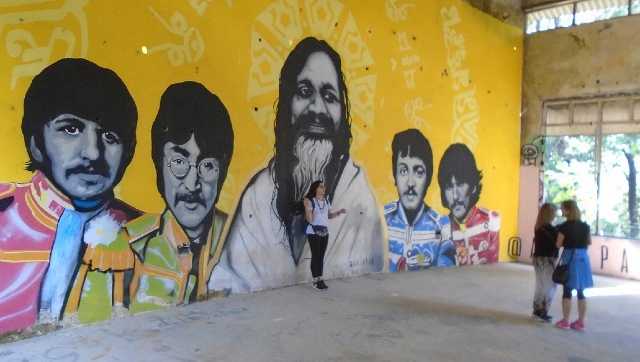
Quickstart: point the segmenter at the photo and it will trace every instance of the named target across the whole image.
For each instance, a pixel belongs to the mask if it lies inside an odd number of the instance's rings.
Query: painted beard
[[[294,189],[294,200],[300,200],[304,197],[312,182],[319,180],[325,180],[325,172],[332,159],[332,154],[334,146],[332,139],[311,136],[307,136],[303,134],[298,137],[293,148],[293,154],[297,160],[296,164],[293,168],[292,173]]]

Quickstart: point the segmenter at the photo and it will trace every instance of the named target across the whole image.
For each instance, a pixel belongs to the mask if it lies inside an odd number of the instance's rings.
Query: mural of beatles
[[[244,191],[232,222],[222,257],[211,279],[211,289],[247,292],[310,280],[310,253],[304,234],[304,220],[301,200],[314,180],[324,180],[328,198],[335,209],[348,209],[345,217],[331,220],[329,224],[329,239],[325,259],[325,276],[329,278],[382,270],[383,249],[382,226],[373,194],[369,186],[363,169],[355,164],[349,154],[351,135],[348,94],[339,54],[326,42],[309,36],[299,42],[287,57],[281,70],[275,124],[275,154],[266,167],[254,176]]]
[[[127,224],[123,232],[135,251],[137,259],[131,286],[131,312],[137,312],[204,299],[208,294],[207,283],[222,248],[220,236],[228,215],[215,208],[225,179],[233,151],[233,131],[227,110],[218,97],[197,82],[184,82],[169,86],[162,96],[158,113],[151,129],[152,155],[155,167],[158,190],[167,205],[162,215],[146,214]]]
[[[456,265],[467,265],[497,262],[499,253],[499,241],[500,219],[499,214],[476,206],[482,190],[482,172],[478,170],[474,156],[465,144],[456,143],[447,148],[440,162],[438,173],[438,180],[441,192],[442,205],[450,210],[452,238],[456,248]]]
[[[346,216],[329,220],[329,239],[325,256],[324,277],[333,278],[383,271],[385,250],[390,272],[493,262],[498,260],[500,215],[477,206],[482,189],[482,175],[471,152],[464,144],[452,144],[445,152],[437,169],[442,205],[451,211],[448,216],[440,215],[424,201],[435,171],[430,143],[418,129],[407,129],[393,136],[391,168],[399,198],[383,207],[389,242],[384,241],[382,218],[364,170],[350,156],[352,135],[349,97],[340,56],[326,41],[308,36],[294,46],[281,68],[274,126],[275,137],[274,156],[251,178],[240,198],[224,241],[223,234],[228,216],[216,207],[234,152],[234,128],[224,103],[203,85],[192,80],[174,84],[165,89],[151,130],[152,160],[155,167],[157,189],[164,202],[163,211],[145,214],[113,196],[115,191],[133,157],[136,146],[137,107],[123,80],[114,72],[83,59],[64,58],[48,66],[34,77],[25,94],[21,132],[29,159],[25,168],[34,173],[28,182],[0,183],[0,334],[26,328],[36,323],[92,322],[111,318],[115,314],[145,311],[204,299],[213,293],[241,293],[311,281],[310,251],[306,238],[302,200],[313,181],[323,180],[332,208],[348,210]]]
[[[32,80],[25,97],[22,131],[29,158],[27,169],[35,173],[29,182],[0,184],[0,287],[0,332],[24,328],[39,320],[43,322],[56,321],[66,315],[84,314],[87,319],[102,318],[93,314],[91,306],[95,303],[106,305],[100,312],[110,318],[112,311],[127,304],[124,283],[126,270],[133,268],[134,260],[128,245],[117,240],[116,236],[122,224],[140,215],[137,210],[114,198],[113,189],[121,179],[133,156],[136,143],[137,110],[134,101],[122,80],[112,71],[82,59],[63,59],[47,67]]]
[[[455,250],[451,238],[451,225],[448,217],[441,215],[424,203],[424,199],[432,179],[433,171],[433,158],[431,146],[428,141],[418,129],[408,129],[395,135],[392,142],[392,170],[399,199],[384,206],[384,212],[388,230],[388,240],[389,272],[421,270],[433,266],[447,267],[455,265]]]
[[[108,319],[115,313],[146,310],[204,299],[208,294],[207,283],[222,250],[221,235],[227,216],[215,208],[232,157],[234,136],[229,115],[221,100],[199,83],[187,82],[171,85],[162,96],[159,111],[152,128],[152,158],[156,169],[158,189],[167,206],[163,214],[144,214],[114,197],[113,189],[121,179],[133,156],[136,143],[137,108],[123,81],[114,72],[83,59],[62,59],[46,68],[34,78],[25,96],[22,131],[29,158],[27,169],[35,173],[29,182],[0,184],[0,329],[0,333],[23,329],[36,323],[56,323],[61,320],[88,322]]]
[[[161,215],[146,214],[128,223],[122,233],[134,250],[137,257],[131,286],[131,311],[135,312],[153,309],[163,306],[187,303],[206,298],[208,294],[207,284],[214,266],[217,262],[222,248],[221,234],[228,215],[215,208],[225,179],[233,151],[234,135],[229,115],[221,100],[197,82],[184,82],[171,85],[163,94],[157,116],[152,127],[152,156],[156,171],[157,187],[167,206]]]

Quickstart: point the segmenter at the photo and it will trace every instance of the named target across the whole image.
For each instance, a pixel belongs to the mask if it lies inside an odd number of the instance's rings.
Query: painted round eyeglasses
[[[196,163],[190,162],[185,158],[181,157],[174,157],[167,165],[173,175],[177,178],[183,178],[187,176],[191,168],[195,167],[200,178],[204,181],[210,182],[215,180],[218,178],[219,172],[218,161],[214,158],[206,158],[199,161],[196,168]]]

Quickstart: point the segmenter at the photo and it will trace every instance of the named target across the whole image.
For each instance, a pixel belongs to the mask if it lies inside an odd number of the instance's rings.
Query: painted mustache
[[[197,203],[206,208],[205,203],[202,197],[197,193],[181,193],[176,195],[175,204],[176,206],[179,202],[192,203]]]
[[[404,192],[403,195],[410,196],[418,196],[417,192],[416,192],[414,187],[410,186],[407,191]]]
[[[106,162],[102,161],[93,161],[85,165],[79,165],[66,170],[65,173],[65,178],[75,174],[82,174],[99,175],[105,177],[109,177],[110,173]]]
[[[307,111],[299,116],[297,120],[298,127],[301,132],[306,133],[327,136],[331,136],[334,132],[334,127],[332,121],[327,114],[323,113],[317,113],[313,111]]]

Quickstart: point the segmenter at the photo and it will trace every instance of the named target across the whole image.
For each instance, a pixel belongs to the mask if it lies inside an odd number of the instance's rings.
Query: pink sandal
[[[570,328],[577,331],[582,332],[586,329],[585,328],[584,323],[579,320],[576,320],[570,324]]]
[[[567,320],[562,319],[562,320],[559,321],[555,323],[555,327],[565,330],[571,329],[569,328],[571,327]]]

